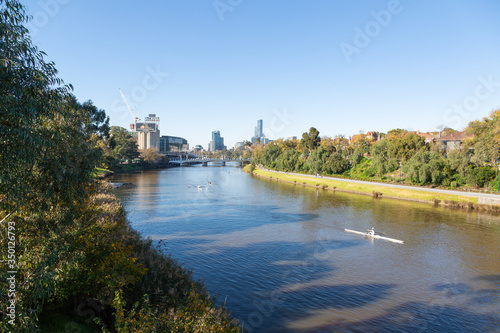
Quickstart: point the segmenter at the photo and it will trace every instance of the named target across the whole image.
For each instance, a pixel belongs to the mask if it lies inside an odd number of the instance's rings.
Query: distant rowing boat
[[[368,233],[364,232],[361,232],[353,230],[347,229],[343,229],[347,232],[358,234],[370,237],[389,241],[402,244],[404,243],[404,241],[386,237],[378,235],[372,235]]]

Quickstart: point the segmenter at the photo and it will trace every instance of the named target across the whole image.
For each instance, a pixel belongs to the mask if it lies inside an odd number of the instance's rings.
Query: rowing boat
[[[397,243],[403,244],[404,242],[404,241],[391,238],[378,235],[372,235],[368,233],[362,232],[357,231],[348,229],[343,229],[347,232],[358,234],[366,236],[373,238],[385,240]]]

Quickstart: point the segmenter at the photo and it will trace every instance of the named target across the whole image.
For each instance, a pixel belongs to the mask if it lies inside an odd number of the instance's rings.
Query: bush
[[[457,182],[456,181],[452,181],[450,185],[452,188],[457,188]]]

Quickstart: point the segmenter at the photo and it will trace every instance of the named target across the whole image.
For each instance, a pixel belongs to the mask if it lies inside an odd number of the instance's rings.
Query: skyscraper
[[[217,130],[212,132],[212,139],[209,144],[209,151],[213,151],[212,152],[219,150],[223,150],[225,148],[224,144],[224,140],[223,137],[220,136],[220,131]]]
[[[263,137],[263,120],[261,119],[257,121],[257,126],[255,128],[255,133],[254,137],[259,138]]]
[[[254,143],[257,141],[258,138],[259,142],[266,144],[270,141],[266,138],[263,132],[263,120],[261,119],[257,121],[257,125],[255,128],[254,137],[251,138],[251,142]]]

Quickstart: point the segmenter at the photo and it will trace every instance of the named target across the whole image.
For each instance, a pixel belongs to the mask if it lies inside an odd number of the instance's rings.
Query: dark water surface
[[[385,199],[377,200],[370,197],[301,187],[252,177],[236,167],[185,167],[117,176],[113,180],[132,183],[116,190],[126,209],[133,226],[145,236],[166,240],[168,251],[187,267],[193,269],[195,278],[205,280],[208,290],[219,298],[249,332],[500,332],[500,215],[439,208],[424,204]],[[372,227],[389,237],[404,240],[404,245],[344,232],[344,228],[364,231]]]

